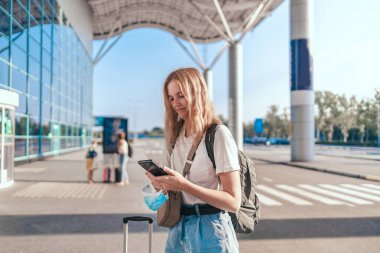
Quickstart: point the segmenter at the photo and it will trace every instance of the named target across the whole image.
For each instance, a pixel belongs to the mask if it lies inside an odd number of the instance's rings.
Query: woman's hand
[[[182,191],[186,185],[188,181],[188,180],[184,178],[181,174],[175,171],[170,169],[171,168],[164,167],[163,170],[169,175],[155,177],[155,176],[148,172],[145,173],[151,181],[153,186],[157,189],[161,189],[166,192],[169,191]]]

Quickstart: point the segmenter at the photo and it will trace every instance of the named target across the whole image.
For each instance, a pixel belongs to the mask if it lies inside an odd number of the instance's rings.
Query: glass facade
[[[91,137],[91,129],[93,124],[92,109],[92,85],[93,67],[91,57],[56,0],[0,0],[0,88],[11,90],[19,94],[19,106],[16,110],[15,149],[15,157],[16,161],[52,154],[80,147],[89,144]]]

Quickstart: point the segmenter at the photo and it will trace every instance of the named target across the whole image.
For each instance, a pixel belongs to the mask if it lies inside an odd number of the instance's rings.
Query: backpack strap
[[[208,129],[207,128],[205,139],[205,143],[208,156],[211,161],[213,165],[214,169],[216,169],[215,159],[214,154],[214,146],[215,134],[217,129],[219,125],[215,123],[213,125],[212,123]]]

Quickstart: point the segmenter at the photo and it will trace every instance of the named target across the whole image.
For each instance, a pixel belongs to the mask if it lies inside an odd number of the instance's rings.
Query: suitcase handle
[[[127,217],[123,218],[123,223],[126,224],[129,222],[127,221],[147,221],[151,224],[153,223],[153,219],[151,217],[137,216],[129,216],[131,217]]]

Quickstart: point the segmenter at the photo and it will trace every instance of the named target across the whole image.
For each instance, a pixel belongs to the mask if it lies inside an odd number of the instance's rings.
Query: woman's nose
[[[173,100],[173,104],[176,105],[180,104],[179,103],[179,99],[175,98]]]

